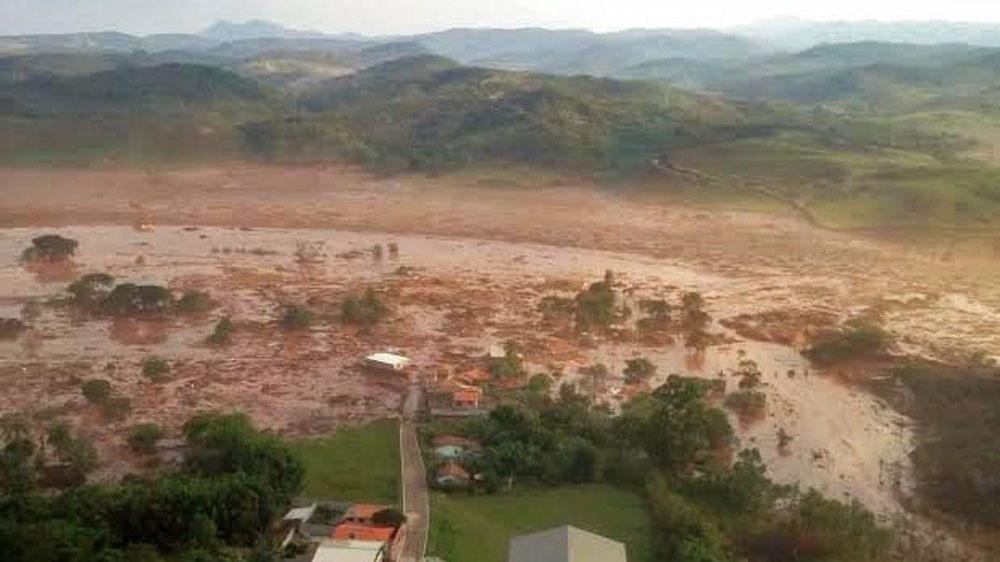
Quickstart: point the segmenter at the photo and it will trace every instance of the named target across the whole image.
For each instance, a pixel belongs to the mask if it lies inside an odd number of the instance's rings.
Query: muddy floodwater
[[[527,341],[527,359],[532,366],[562,368],[568,382],[579,382],[578,368],[603,361],[617,376],[628,358],[646,356],[658,366],[656,385],[672,374],[725,379],[730,390],[737,384],[730,373],[743,358],[756,361],[764,375],[767,415],[755,421],[733,419],[742,446],[759,448],[775,480],[815,487],[834,497],[855,497],[882,515],[893,515],[912,486],[908,454],[914,443],[910,423],[871,395],[846,383],[836,374],[813,370],[792,345],[753,341],[717,324],[726,341],[693,358],[679,343],[601,342],[589,346],[541,324],[537,301],[549,294],[570,294],[611,269],[630,295],[674,299],[682,291],[702,291],[716,320],[787,305],[780,287],[769,286],[770,280],[697,271],[666,259],[622,253],[466,239],[321,230],[160,227],[149,233],[126,227],[78,227],[51,230],[7,229],[0,232],[0,317],[18,317],[28,301],[42,303],[41,313],[20,338],[0,342],[0,412],[27,411],[40,420],[67,419],[99,439],[108,477],[134,468],[121,433],[128,424],[151,419],[175,430],[194,409],[245,409],[261,424],[289,434],[318,433],[345,421],[395,415],[404,385],[397,379],[372,377],[359,371],[357,361],[368,352],[394,346],[414,359],[417,372],[427,381],[479,360],[490,345],[511,339]],[[108,272],[120,281],[159,283],[178,291],[194,288],[208,293],[218,305],[209,313],[165,318],[123,319],[84,316],[58,301],[71,279],[90,272]],[[392,317],[376,330],[361,331],[338,322],[339,304],[345,295],[369,287],[379,288],[389,301]],[[73,264],[55,268],[25,267],[19,253],[41,232],[57,232],[81,242]],[[131,416],[124,422],[107,423],[80,397],[79,382],[98,377],[112,381],[115,392],[132,400]],[[280,305],[287,303],[307,304],[315,315],[307,333],[287,334],[275,325]],[[231,316],[237,328],[233,344],[220,349],[203,343],[220,317]],[[168,380],[154,383],[141,375],[140,361],[155,354],[171,361]],[[600,399],[618,405],[623,398],[610,390]],[[780,446],[779,431],[791,439]]]

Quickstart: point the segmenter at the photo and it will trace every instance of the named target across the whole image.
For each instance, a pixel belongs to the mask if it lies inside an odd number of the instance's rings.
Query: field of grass
[[[362,426],[345,427],[330,435],[318,438],[299,441],[293,444],[295,453],[306,469],[305,485],[303,494],[311,498],[382,503],[395,503],[399,494],[399,472],[400,468],[398,423],[393,420],[382,420]]]
[[[623,542],[628,547],[628,559],[632,562],[648,562],[653,559],[650,542],[651,526],[643,498],[625,490],[603,485],[587,485],[555,488],[522,488],[508,495],[487,496],[437,495],[432,497],[431,527],[428,548],[429,555],[438,556],[450,562],[503,562],[506,558],[508,540],[513,536],[568,524]]]

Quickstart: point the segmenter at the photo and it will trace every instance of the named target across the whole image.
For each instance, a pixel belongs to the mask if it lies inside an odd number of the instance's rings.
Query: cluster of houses
[[[284,548],[296,540],[309,546],[298,560],[313,562],[391,562],[401,523],[387,521],[376,515],[393,509],[388,506],[369,504],[352,504],[331,524],[322,517],[317,517],[319,509],[336,510],[341,507],[334,504],[314,504],[308,506],[291,509],[282,521],[280,546]]]

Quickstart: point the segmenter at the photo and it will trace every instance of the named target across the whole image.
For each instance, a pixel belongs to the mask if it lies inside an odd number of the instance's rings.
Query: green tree
[[[130,427],[127,440],[130,448],[137,453],[149,454],[155,452],[158,441],[163,438],[165,434],[164,430],[158,425],[154,423],[142,423]]]
[[[605,328],[611,325],[616,319],[615,309],[616,303],[616,297],[611,285],[606,282],[599,282],[591,284],[586,290],[579,293],[576,298],[576,324],[578,329],[585,330],[596,328]]]
[[[52,234],[37,237],[32,240],[32,246],[27,249],[23,252],[23,258],[27,261],[48,261],[52,262],[65,260],[71,258],[75,253],[79,243],[75,240]]]
[[[342,305],[342,319],[348,323],[363,326],[371,326],[377,323],[386,317],[388,311],[386,306],[380,299],[375,291],[371,288],[367,288],[360,297],[353,295],[348,296],[344,301]]]
[[[654,377],[657,371],[657,366],[646,358],[635,358],[626,361],[626,366],[623,372],[625,379],[628,384],[643,384],[653,377]]]
[[[210,309],[212,305],[212,301],[208,294],[197,290],[188,290],[183,293],[177,304],[178,310],[185,313],[197,313],[206,311]]]
[[[99,379],[94,379],[84,382],[81,386],[81,391],[84,397],[92,404],[102,404],[111,394],[111,384],[107,380]]]
[[[98,306],[106,299],[115,282],[114,277],[105,273],[91,273],[84,276],[70,284],[66,289],[72,296],[73,303],[80,307],[91,308]]]
[[[306,307],[298,305],[284,305],[280,324],[283,329],[290,331],[294,331],[305,330],[309,328],[312,322],[312,314]]]
[[[234,326],[230,317],[226,316],[219,320],[214,329],[212,334],[209,335],[207,339],[208,343],[220,346],[228,344],[231,340],[232,334],[234,330]]]
[[[170,372],[170,363],[164,358],[156,356],[151,356],[146,358],[142,361],[141,368],[142,375],[154,382],[162,382],[166,379],[166,375]]]

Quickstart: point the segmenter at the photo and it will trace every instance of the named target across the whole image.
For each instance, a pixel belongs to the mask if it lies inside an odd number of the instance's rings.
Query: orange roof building
[[[356,523],[346,522],[336,526],[331,534],[331,538],[342,540],[354,540],[369,541],[388,542],[392,539],[396,529],[392,527],[379,527]]]
[[[369,504],[354,504],[346,511],[341,519],[342,522],[349,523],[353,523],[365,525],[371,525],[373,516],[377,513],[389,508],[383,505]]]

